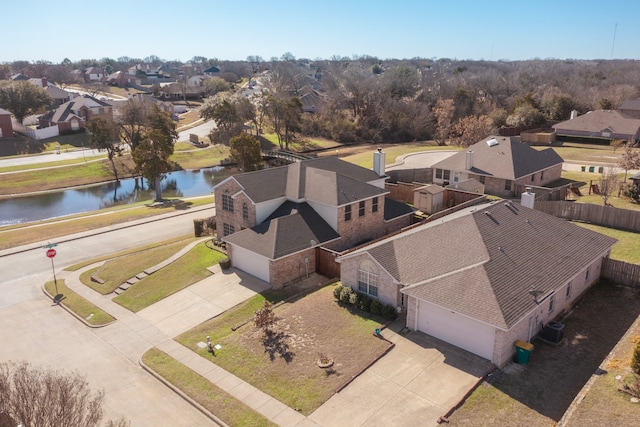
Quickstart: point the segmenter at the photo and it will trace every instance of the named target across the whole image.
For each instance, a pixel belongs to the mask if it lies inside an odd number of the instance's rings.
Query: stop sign
[[[46,256],[50,258],[52,258],[56,256],[56,252],[55,249],[48,249],[46,253]]]

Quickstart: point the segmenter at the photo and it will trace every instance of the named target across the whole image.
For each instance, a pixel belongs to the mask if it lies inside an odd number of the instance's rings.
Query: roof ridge
[[[425,280],[403,288],[404,289],[413,289],[422,286],[426,285],[430,282],[454,275],[466,271],[485,265],[490,259],[490,258],[480,262],[466,266],[460,269],[454,270]]]

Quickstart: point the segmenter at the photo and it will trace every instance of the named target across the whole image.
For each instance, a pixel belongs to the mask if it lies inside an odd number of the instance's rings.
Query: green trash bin
[[[524,365],[528,364],[530,357],[531,351],[533,350],[533,346],[531,343],[522,341],[516,341],[515,346],[516,346],[516,350],[517,362]]]
[[[589,168],[589,172],[592,173],[596,172],[595,171],[595,166],[590,166]]]
[[[584,166],[581,166],[581,172],[585,172],[586,170],[586,166],[582,165]]]

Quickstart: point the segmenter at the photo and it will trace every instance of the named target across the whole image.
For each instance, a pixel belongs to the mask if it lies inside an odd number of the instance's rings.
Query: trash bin
[[[595,172],[595,166],[590,166],[589,168],[589,172],[591,173]]]
[[[533,346],[531,343],[518,340],[515,344],[516,348],[517,362],[524,365],[529,363],[530,356],[532,349],[533,351]]]
[[[584,172],[586,171],[586,166],[582,165],[584,166],[581,166],[581,171]]]

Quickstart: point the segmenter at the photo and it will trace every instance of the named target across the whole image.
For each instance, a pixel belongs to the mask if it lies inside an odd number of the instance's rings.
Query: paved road
[[[32,363],[67,371],[76,370],[86,376],[93,389],[105,388],[105,419],[113,419],[123,416],[130,420],[132,426],[198,426],[213,425],[210,420],[165,386],[150,376],[135,363],[100,337],[99,331],[87,328],[57,306],[53,306],[41,289],[44,282],[52,278],[52,266],[40,246],[47,241],[45,235],[42,242],[24,247],[0,252],[0,326],[0,360],[26,360]],[[74,240],[65,241],[56,247],[58,254],[54,260],[56,271],[61,275],[64,267],[79,261],[193,232],[193,220],[213,214],[212,205],[182,215],[142,224],[134,228],[118,228],[114,226],[99,230],[106,232],[89,238],[76,235]]]

